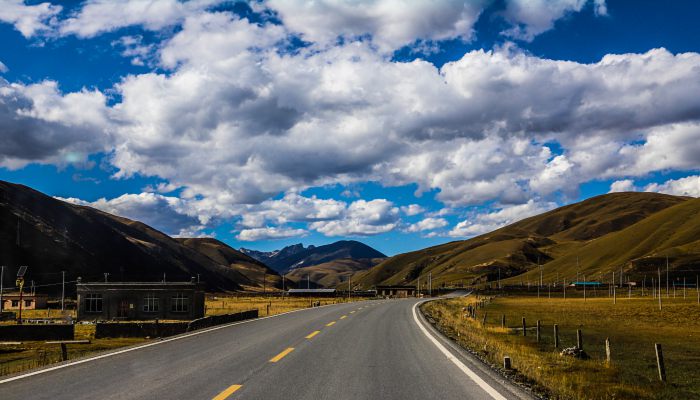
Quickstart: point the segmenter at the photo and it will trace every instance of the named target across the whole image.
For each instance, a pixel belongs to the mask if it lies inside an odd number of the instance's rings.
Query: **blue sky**
[[[210,0],[24,2],[11,0],[0,14],[0,179],[28,185],[47,194],[146,222],[167,233],[182,236],[212,235],[236,247],[272,250],[292,243],[323,244],[349,237],[360,240],[390,255],[477,235],[549,209],[611,191],[630,190],[700,196],[700,103],[699,6],[696,1],[652,2],[561,0],[546,2],[521,0],[408,2],[394,10],[384,0],[296,2],[272,0],[248,3]]]

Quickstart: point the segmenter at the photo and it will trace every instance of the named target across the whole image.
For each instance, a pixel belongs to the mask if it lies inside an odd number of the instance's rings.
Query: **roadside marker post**
[[[583,340],[582,331],[583,330],[579,329],[577,331],[577,347],[579,350],[583,350]]]
[[[656,354],[657,366],[660,381],[665,382],[666,380],[666,374],[663,356],[661,344],[657,343],[655,343],[655,350]]]

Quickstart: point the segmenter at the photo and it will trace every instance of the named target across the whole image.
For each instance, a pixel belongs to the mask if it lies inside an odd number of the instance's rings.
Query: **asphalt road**
[[[416,299],[360,302],[316,308],[232,325],[162,341],[156,344],[98,358],[85,360],[8,381],[0,379],[0,399],[217,399],[334,399],[510,399],[527,397],[524,393],[504,382],[432,330],[415,309]]]

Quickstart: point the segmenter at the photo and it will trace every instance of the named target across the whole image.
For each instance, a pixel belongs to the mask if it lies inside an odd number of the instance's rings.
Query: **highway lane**
[[[480,399],[525,397],[517,389],[483,372],[464,354],[453,348],[451,352],[459,362],[470,365],[481,385],[468,376],[434,344],[418,325],[414,312],[415,299],[351,303],[317,308],[233,325],[122,353],[61,368],[0,384],[0,398],[4,400],[17,399],[330,399]],[[449,348],[449,343],[441,339],[442,346]]]

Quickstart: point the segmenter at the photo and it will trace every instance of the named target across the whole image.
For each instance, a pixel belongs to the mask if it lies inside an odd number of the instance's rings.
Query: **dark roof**
[[[398,285],[379,285],[375,287],[378,289],[416,289],[416,286]]]
[[[289,288],[288,293],[333,293],[337,290],[335,289],[290,289]]]
[[[96,290],[171,290],[175,289],[186,290],[204,290],[205,285],[204,283],[190,282],[81,282],[77,284],[77,291]]]

